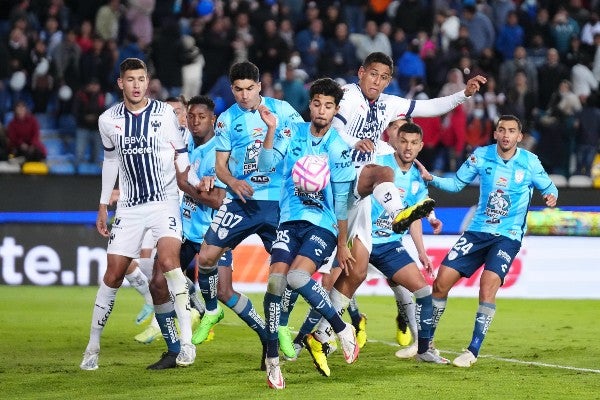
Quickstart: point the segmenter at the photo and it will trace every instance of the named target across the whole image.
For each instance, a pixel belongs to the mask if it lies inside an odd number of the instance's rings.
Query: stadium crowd
[[[600,77],[600,2],[596,0],[356,0],[338,1],[266,0],[231,1],[205,0],[94,0],[83,2],[63,0],[7,0],[0,9],[0,57],[8,62],[0,64],[0,171],[19,171],[23,161],[43,161],[51,173],[100,174],[101,164],[96,120],[103,111],[120,99],[116,83],[120,61],[132,56],[147,61],[152,78],[148,95],[163,100],[171,96],[207,94],[215,101],[217,115],[235,102],[226,76],[231,64],[248,59],[260,68],[263,95],[286,100],[307,119],[308,87],[311,81],[324,76],[345,82],[356,81],[356,71],[367,54],[378,50],[392,57],[396,65],[394,78],[385,92],[409,98],[421,99],[442,96],[464,89],[466,80],[480,73],[489,79],[482,92],[443,117],[415,119],[424,129],[425,146],[420,157],[429,170],[439,172],[455,171],[472,149],[490,143],[494,124],[500,114],[514,114],[524,122],[524,148],[535,149],[548,173],[563,175],[590,175],[597,152],[600,128],[598,85]],[[32,121],[25,137],[12,127],[23,110]]]

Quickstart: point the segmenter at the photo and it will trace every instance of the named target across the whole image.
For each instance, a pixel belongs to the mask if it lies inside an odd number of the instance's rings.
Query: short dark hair
[[[389,66],[393,74],[394,67],[393,60],[389,56],[384,53],[380,52],[373,52],[368,55],[365,59],[362,65],[365,68],[374,63],[380,63]]]
[[[421,138],[423,137],[423,133],[422,128],[418,125],[414,123],[407,120],[407,123],[404,124],[399,128],[398,132],[413,133],[419,134]]]
[[[146,73],[147,75],[147,67],[144,61],[138,58],[126,58],[126,59],[122,61],[119,67],[120,71],[120,76],[122,77],[125,72],[129,70],[134,70],[143,69]]]
[[[254,64],[248,61],[244,61],[242,62],[238,62],[231,66],[229,73],[230,84],[237,80],[251,79],[255,82],[259,82],[260,78],[259,68]]]
[[[187,101],[183,95],[178,95],[180,96],[171,96],[166,99],[165,102],[179,102],[185,106],[187,105]]]
[[[496,129],[501,121],[516,121],[518,126],[519,131],[523,132],[522,131],[522,124],[520,120],[517,116],[509,114],[505,114],[500,116],[496,125]]]
[[[336,105],[339,105],[344,93],[341,87],[337,82],[330,78],[322,78],[314,81],[311,86],[309,92],[311,101],[316,95],[321,94],[327,96],[332,96]]]
[[[215,104],[213,100],[208,96],[204,95],[198,95],[191,98],[190,98],[188,102],[187,101],[188,111],[191,106],[196,105],[205,105],[210,112],[214,112],[215,108]]]

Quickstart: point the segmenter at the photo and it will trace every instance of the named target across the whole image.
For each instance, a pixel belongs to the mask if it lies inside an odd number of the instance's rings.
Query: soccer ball
[[[330,178],[330,170],[327,158],[314,155],[305,155],[297,160],[292,169],[292,177],[295,187],[303,192],[314,193],[323,190],[329,182]]]

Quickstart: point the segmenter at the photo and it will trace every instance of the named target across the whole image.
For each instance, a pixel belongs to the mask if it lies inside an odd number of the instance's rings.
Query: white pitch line
[[[525,361],[514,359],[500,357],[492,355],[479,355],[478,358],[487,358],[495,360],[500,361],[519,364],[528,365],[561,369],[583,372],[600,373],[600,370],[596,369],[573,367],[539,362]],[[368,339],[368,343],[369,342],[379,343],[394,347],[399,347],[399,345],[393,342],[381,341],[380,340]],[[456,354],[461,354],[461,352],[442,350],[438,349],[441,353]]]

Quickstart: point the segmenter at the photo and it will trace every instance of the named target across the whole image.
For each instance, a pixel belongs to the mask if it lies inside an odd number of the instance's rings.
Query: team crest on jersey
[[[152,129],[153,127],[154,132],[157,132],[161,125],[161,122],[159,121],[152,121],[151,123]]]
[[[411,194],[415,195],[418,191],[420,186],[419,182],[415,181],[411,183]]]
[[[523,181],[525,173],[524,170],[523,170],[520,169],[515,171],[515,181],[516,183],[520,183]]]
[[[379,111],[385,112],[387,106],[386,103],[382,102],[378,102],[378,103],[377,107]]]
[[[503,217],[507,216],[511,205],[510,198],[504,191],[498,189],[489,194],[488,199],[486,206],[485,213],[490,219],[486,220],[486,223],[495,224],[501,223],[499,217]]]
[[[503,177],[501,177],[496,181],[496,185],[499,186],[506,187],[508,183],[507,179]]]

